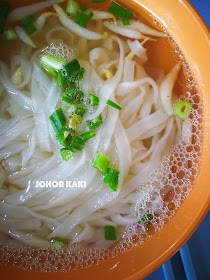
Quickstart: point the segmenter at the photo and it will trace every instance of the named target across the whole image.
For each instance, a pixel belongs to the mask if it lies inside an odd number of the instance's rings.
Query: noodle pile
[[[141,199],[137,191],[139,186],[147,182],[152,174],[158,167],[164,156],[168,154],[172,146],[180,141],[183,133],[186,142],[190,141],[191,131],[189,120],[183,122],[173,114],[173,87],[180,69],[180,62],[166,75],[160,71],[155,79],[149,77],[144,68],[144,64],[147,60],[146,50],[143,44],[152,36],[164,36],[163,33],[146,28],[143,24],[133,21],[129,27],[123,27],[118,22],[116,26],[106,20],[110,18],[108,13],[97,13],[90,24],[92,29],[83,31],[81,27],[73,25],[59,6],[53,6],[61,21],[49,29],[43,22],[49,19],[41,14],[43,21],[33,39],[34,46],[38,46],[38,34],[45,27],[46,38],[41,46],[36,48],[22,44],[18,54],[12,55],[10,66],[0,61],[0,93],[1,97],[0,118],[0,200],[0,232],[31,246],[48,247],[51,237],[59,237],[68,240],[71,245],[82,242],[88,246],[110,246],[113,242],[104,240],[104,225],[116,226],[118,241],[122,235],[127,225],[137,223],[141,218],[136,212],[136,205]],[[88,111],[79,130],[84,130],[85,121],[92,120],[102,113],[104,123],[97,131],[96,136],[87,143],[83,151],[75,155],[74,159],[64,162],[59,153],[60,147],[48,118],[60,105],[61,87],[57,85],[57,81],[39,68],[39,57],[42,50],[48,46],[49,51],[71,61],[75,56],[86,71],[80,87],[86,96],[91,93],[99,97],[100,103],[96,110]],[[107,156],[120,173],[118,191],[114,192],[104,184],[102,176],[93,167],[93,163],[99,153]],[[87,188],[35,188],[36,181],[86,181]],[[122,112],[106,105],[109,98],[122,107]],[[21,81],[15,81],[13,75],[19,67],[23,73]],[[116,33],[109,32],[104,35],[104,26]],[[63,43],[59,42],[59,38],[64,38]],[[122,39],[119,34],[129,38]]]

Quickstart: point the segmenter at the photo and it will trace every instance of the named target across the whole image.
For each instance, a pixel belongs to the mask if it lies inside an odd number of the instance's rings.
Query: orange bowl
[[[80,269],[69,272],[48,273],[25,271],[13,267],[5,266],[0,266],[0,274],[2,279],[11,279],[15,277],[16,280],[32,279],[69,279],[127,279],[142,279],[159,267],[171,257],[189,238],[199,225],[210,208],[210,190],[209,183],[210,157],[209,147],[210,139],[209,129],[210,125],[210,81],[209,77],[210,53],[210,35],[209,30],[199,15],[189,3],[185,0],[180,1],[174,0],[159,0],[158,2],[153,0],[126,0],[126,5],[137,14],[142,14],[151,23],[151,16],[156,17],[173,37],[179,47],[187,62],[192,70],[204,103],[203,122],[203,139],[200,170],[197,179],[189,196],[161,232],[157,232],[149,239],[140,246],[131,249],[114,257],[85,269]],[[16,1],[10,0],[13,7],[19,5]],[[162,56],[164,60],[164,51],[162,51]],[[23,3],[28,1],[22,0]],[[122,0],[119,3],[125,2]],[[82,1],[87,3],[89,1]]]

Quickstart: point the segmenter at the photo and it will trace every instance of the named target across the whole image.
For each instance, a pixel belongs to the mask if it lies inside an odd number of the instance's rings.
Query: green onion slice
[[[69,0],[67,5],[66,12],[70,14],[70,15],[74,15],[75,16],[77,12],[79,7],[78,3],[74,2],[76,1],[70,0]]]
[[[91,130],[92,131],[88,131],[80,135],[80,138],[86,141],[94,137],[95,137],[96,133],[95,132]]]
[[[75,114],[72,116],[72,118],[70,122],[69,127],[74,130],[77,130],[79,127],[83,119],[83,117],[79,115]]]
[[[34,23],[34,19],[32,15],[30,15],[26,16],[21,22],[21,25],[24,29],[26,32],[27,33],[30,35],[31,35],[38,29],[34,26],[33,21]]]
[[[76,148],[75,149],[80,151],[84,148],[86,141],[82,139],[79,137],[73,137],[71,142],[70,145],[72,148]]]
[[[76,20],[75,20],[77,24],[78,24],[83,27],[86,28],[86,27],[88,23],[88,21],[93,17],[90,15],[86,15],[85,13],[81,12],[77,12],[76,16]]]
[[[73,104],[73,99],[67,96],[62,96],[62,101],[69,104]]]
[[[103,155],[102,154],[98,154],[98,155],[93,165],[93,167],[95,167],[100,172],[104,175],[107,173],[108,166],[110,162],[108,158],[107,158]]]
[[[56,134],[61,130],[66,123],[66,118],[61,108],[60,108],[56,110],[49,118],[54,130]]]
[[[97,118],[91,121],[86,122],[88,123],[88,127],[90,130],[93,129],[97,128],[99,126],[103,123],[101,115],[100,114]]]
[[[115,2],[112,1],[110,5],[109,12],[113,14],[113,15],[118,17],[118,18],[131,20],[134,16],[134,14],[128,10],[124,8]]]
[[[59,238],[53,238],[52,240],[51,238],[50,246],[52,250],[57,252],[63,250],[67,245],[64,241]]]
[[[57,77],[57,74],[60,69],[66,64],[66,61],[56,56],[49,53],[47,53],[43,55],[40,60],[40,64],[41,68],[48,72],[50,74],[55,77]]]
[[[62,67],[65,69],[67,76],[68,77],[69,77],[74,74],[80,69],[80,65],[77,59],[73,59],[72,61]]]
[[[108,105],[116,109],[121,110],[123,109],[115,103],[108,99],[107,104]]]
[[[77,106],[76,113],[77,114],[81,116],[85,116],[84,115],[86,112],[86,110],[81,106]]]
[[[182,119],[184,119],[188,117],[191,111],[192,106],[190,102],[186,101],[181,101],[177,103],[174,107],[174,111],[177,116]]]
[[[4,33],[5,38],[8,40],[13,40],[17,38],[17,35],[15,31],[13,30],[6,30]]]
[[[96,96],[92,94],[90,94],[89,97],[89,104],[92,106],[98,106],[99,104],[99,98]]]
[[[80,4],[80,8],[82,12],[86,12],[88,8],[86,5],[82,4],[81,6]]]
[[[61,156],[62,156],[65,161],[69,161],[74,155],[75,154],[74,150],[68,147],[69,148],[62,148],[60,151]]]
[[[153,215],[150,213],[146,213],[146,215],[145,213],[141,219],[141,222],[146,223],[148,223],[152,221],[153,219]]]
[[[110,225],[106,225],[104,228],[105,239],[108,240],[112,241],[113,239],[113,241],[117,239],[116,236],[116,231],[115,227],[114,227]]]
[[[56,136],[58,141],[64,146],[69,146],[70,143],[72,139],[71,135],[71,131],[67,129],[61,129]]]
[[[113,191],[117,191],[118,184],[119,178],[119,171],[109,168],[108,168],[107,172],[104,178],[104,183],[108,185]]]

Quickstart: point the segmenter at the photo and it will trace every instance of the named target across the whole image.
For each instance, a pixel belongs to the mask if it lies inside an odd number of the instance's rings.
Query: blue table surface
[[[210,221],[210,212],[209,212],[200,226],[197,230],[185,245],[181,248],[179,252],[174,255],[168,262],[151,274],[143,280],[210,280]],[[189,0],[193,5],[202,17],[210,29],[210,0]]]

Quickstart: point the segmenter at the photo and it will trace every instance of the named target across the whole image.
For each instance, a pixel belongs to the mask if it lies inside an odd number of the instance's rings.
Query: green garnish
[[[122,19],[123,25],[130,25],[130,20],[128,19]]]
[[[59,238],[53,238],[52,240],[51,238],[50,246],[52,250],[57,252],[62,250],[67,246],[66,242],[65,242]]]
[[[124,8],[118,4],[112,1],[110,5],[109,12],[113,14],[115,16],[121,19],[122,19],[123,24],[128,25],[130,24],[130,20],[134,17],[134,14],[128,10]]]
[[[141,219],[141,222],[146,223],[148,223],[153,220],[153,215],[149,213],[146,213],[146,215],[145,213]]]
[[[70,14],[71,15],[75,16],[77,12],[79,7],[78,3],[74,2],[76,1],[69,0],[67,5],[66,12]]]
[[[108,158],[107,158],[103,155],[102,154],[98,154],[98,155],[93,165],[93,167],[94,167],[100,172],[104,175],[107,173],[108,166],[110,162]]]
[[[62,129],[58,132],[57,137],[56,135],[58,141],[64,146],[68,146],[71,140],[72,139],[70,130],[65,129]]]
[[[61,108],[60,108],[56,110],[49,118],[54,130],[56,134],[61,130],[66,123],[66,118]]]
[[[84,148],[86,141],[82,139],[79,137],[73,137],[71,142],[70,145],[71,147],[75,149],[80,151]]]
[[[81,106],[77,106],[76,113],[77,114],[81,116],[83,116],[86,112],[86,110]]]
[[[111,240],[109,241],[116,240],[116,231],[115,227],[114,227],[110,225],[106,225],[104,228],[105,238],[107,240]]]
[[[1,1],[0,4],[0,33],[1,35],[4,31],[4,28],[6,24],[7,18],[9,11],[10,7],[9,3],[5,2],[6,1]]]
[[[77,102],[79,102],[83,101],[84,97],[84,95],[83,91],[77,91],[74,96],[76,97],[74,97]]]
[[[72,150],[74,149],[69,148],[62,148],[60,151],[61,156],[62,156],[65,161],[69,161],[74,155],[76,153]]]
[[[119,178],[119,171],[109,168],[108,168],[107,172],[104,178],[104,183],[108,185],[113,191],[117,191],[118,184]]]
[[[122,110],[122,108],[115,103],[108,99],[107,104],[108,105],[114,107],[115,109]]]
[[[69,127],[74,130],[77,130],[79,127],[83,119],[83,117],[79,115],[75,114],[72,116],[72,118],[70,122]]]
[[[92,138],[96,135],[94,131],[91,130],[91,131],[86,132],[80,135],[80,138],[86,141]]]
[[[186,101],[181,101],[177,103],[174,107],[174,111],[177,116],[182,119],[184,119],[188,117],[191,111],[192,106],[190,102]]]
[[[32,15],[29,15],[25,17],[21,22],[22,23],[20,23],[22,27],[23,27],[27,34],[31,35],[38,29],[34,26],[33,21],[34,23],[34,19]]]
[[[15,31],[13,30],[6,30],[4,33],[5,38],[8,40],[13,40],[17,38],[17,35]]]
[[[92,106],[98,106],[99,104],[99,98],[96,96],[92,94],[90,94],[89,97],[89,104]]]
[[[69,104],[73,104],[73,99],[67,96],[62,96],[62,101],[68,103]]]
[[[40,64],[41,68],[48,72],[48,73],[54,77],[57,77],[58,73],[58,72],[66,63],[66,61],[56,56],[49,53],[47,53],[43,55],[40,60]]]
[[[68,77],[75,75],[75,72],[78,73],[76,72],[80,69],[80,65],[77,59],[73,59],[72,61],[62,67],[65,69],[67,76]]]
[[[86,28],[87,25],[89,20],[92,18],[93,14],[91,11],[88,15],[82,12],[77,12],[76,17],[76,18],[75,22],[81,26],[85,28]]]
[[[97,118],[91,121],[86,122],[88,123],[88,127],[90,130],[93,129],[97,128],[99,126],[103,123],[101,115],[100,114]]]
[[[80,8],[82,12],[86,12],[88,8],[86,5],[82,4],[81,6],[80,4]]]

